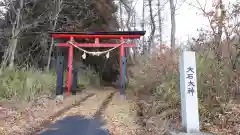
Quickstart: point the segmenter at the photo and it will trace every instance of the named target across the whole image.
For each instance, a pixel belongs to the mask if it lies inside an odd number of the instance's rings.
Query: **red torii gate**
[[[125,94],[125,84],[126,64],[126,59],[124,49],[126,47],[134,47],[137,45],[135,44],[125,44],[124,41],[126,39],[138,39],[142,36],[144,36],[146,32],[144,31],[117,31],[115,32],[50,32],[51,36],[55,39],[69,39],[69,41],[74,41],[74,39],[95,39],[95,43],[78,43],[74,42],[74,44],[68,42],[66,43],[57,43],[56,47],[68,47],[68,64],[67,83],[66,81],[67,87],[67,95],[69,95],[72,84],[72,75],[73,49],[75,47],[116,47],[120,46],[120,58],[119,56],[120,62],[120,85],[121,89],[120,94]],[[63,93],[63,87],[62,89],[63,81],[63,71],[57,73],[57,84],[56,95],[64,94]],[[107,43],[100,43],[99,40],[102,39],[119,39],[120,43],[113,44]]]

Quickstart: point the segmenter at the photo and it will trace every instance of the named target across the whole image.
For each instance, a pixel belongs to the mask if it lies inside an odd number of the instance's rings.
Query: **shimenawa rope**
[[[74,44],[78,43],[72,39],[69,41],[67,42],[76,48],[84,52],[84,55],[83,53],[82,58],[85,59],[86,58],[86,54],[89,54],[95,56],[99,56],[103,54],[106,54],[106,57],[109,58],[109,52],[110,52],[117,48],[126,42],[123,42],[118,45],[117,46],[107,50],[103,51],[101,51],[91,52],[79,47],[76,45]]]

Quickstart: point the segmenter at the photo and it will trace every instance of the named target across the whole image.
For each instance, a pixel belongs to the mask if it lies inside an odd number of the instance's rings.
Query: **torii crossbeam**
[[[119,56],[120,62],[120,84],[120,94],[123,95],[125,94],[125,85],[126,65],[126,59],[124,49],[126,47],[134,47],[137,45],[135,44],[126,44],[125,45],[124,40],[129,39],[138,39],[142,36],[144,36],[146,32],[144,31],[118,31],[114,32],[50,32],[51,36],[55,39],[69,39],[69,41],[75,39],[95,39],[95,43],[74,43],[74,46],[68,42],[66,43],[57,43],[56,47],[68,47],[68,64],[67,83],[66,81],[67,87],[67,95],[69,95],[71,90],[73,81],[72,77],[72,72],[73,66],[72,68],[73,56],[73,48],[76,47],[111,47],[120,47],[120,58]],[[63,93],[63,87],[62,89],[63,83],[63,72],[62,70],[58,70],[57,77],[57,82],[56,95],[64,94]],[[99,40],[102,39],[119,39],[120,43],[113,44],[107,43],[100,43]]]

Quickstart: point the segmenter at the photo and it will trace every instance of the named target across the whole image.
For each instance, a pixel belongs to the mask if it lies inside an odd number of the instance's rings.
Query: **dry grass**
[[[21,69],[7,70],[0,75],[0,101],[16,100],[21,101],[31,101],[38,97],[39,95],[44,94],[50,95],[55,91],[56,85],[56,73],[53,71],[48,72],[39,70],[34,68],[24,68],[26,69]],[[78,76],[78,84],[81,85],[87,86],[88,85],[99,86],[99,79],[96,73],[89,69],[88,69],[81,72],[81,75]],[[64,85],[66,81],[66,76],[64,76]],[[64,75],[66,75],[66,72],[64,72]]]
[[[0,100],[9,100],[14,98],[15,100],[19,100],[30,101],[34,99],[40,94],[49,94],[55,89],[56,81],[56,77],[54,73],[52,72],[45,72],[31,68],[27,69],[11,70],[7,70],[2,74],[0,76]]]
[[[177,59],[178,53],[175,54],[176,57],[172,58],[169,53],[159,56],[157,55],[143,56],[137,60],[139,60],[138,65],[132,68],[134,78],[131,79],[131,84],[135,89],[136,96],[138,97],[137,104],[137,108],[139,111],[139,119],[143,128],[143,134],[162,134],[169,128],[180,128],[180,104],[178,58]],[[234,99],[237,95],[239,81],[239,70],[232,70],[230,65],[224,61],[218,63],[214,58],[206,57],[208,54],[201,55],[197,53],[197,68],[198,90],[199,104],[201,119],[201,126],[203,130],[226,134],[235,134],[240,131],[235,131],[240,124],[240,120],[234,117],[239,115],[239,107],[234,103]]]

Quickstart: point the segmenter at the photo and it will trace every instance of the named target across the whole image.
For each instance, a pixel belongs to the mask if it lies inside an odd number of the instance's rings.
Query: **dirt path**
[[[109,129],[110,133],[113,135],[137,135],[137,130],[140,128],[135,121],[137,116],[136,114],[136,110],[132,109],[134,108],[134,103],[132,100],[128,99],[129,100],[121,99],[119,93],[118,93],[116,94],[115,94],[112,100],[109,104],[107,109],[104,112],[104,116],[102,116],[106,119],[107,123],[105,126],[105,128]]]
[[[107,134],[116,135],[134,135],[138,134],[136,132],[139,127],[137,125],[135,121],[135,119],[136,115],[134,110],[132,109],[134,104],[131,100],[121,99],[119,93],[114,90],[111,88],[104,88],[104,90],[99,91],[95,91],[95,95],[91,97],[84,102],[80,105],[70,109],[62,115],[53,121],[53,123],[57,123],[60,121],[65,121],[63,120],[70,117],[74,117],[74,119],[82,118],[84,115],[84,119],[90,121],[87,123],[82,121],[81,123],[79,120],[78,124],[79,128],[83,127],[85,124],[86,128],[85,129],[81,129],[81,133],[87,135],[103,135]],[[109,132],[108,133],[100,134],[101,133],[96,133],[95,129],[97,124],[100,127],[97,127],[105,130]],[[41,134],[46,133],[46,135],[50,135],[50,132],[46,132],[46,131],[55,129],[53,128],[46,128],[46,129],[38,133]],[[64,127],[68,127],[65,124]],[[66,129],[64,132],[70,129]],[[76,130],[72,128],[71,130]],[[70,126],[73,127],[74,125]],[[68,134],[70,134],[69,131]]]
[[[36,134],[47,135],[76,134],[77,130],[81,133],[86,132],[86,135],[104,135],[108,134],[115,135],[136,135],[136,132],[139,127],[137,125],[135,121],[136,114],[134,110],[132,109],[134,104],[131,100],[121,99],[118,90],[111,88],[105,87],[100,89],[89,89],[76,96],[71,96],[65,99],[62,104],[55,103],[55,100],[51,100],[46,98],[42,99],[36,103],[28,103],[30,104],[23,107],[26,108],[22,110],[13,110],[9,109],[5,116],[5,117],[0,118],[0,134],[7,135],[9,134],[16,135]],[[56,128],[52,125],[58,125],[64,123],[66,124]],[[92,132],[99,132],[101,128],[101,134]],[[59,131],[58,133],[54,133],[53,130]],[[65,129],[70,127],[72,129]]]
[[[110,94],[115,91],[109,91],[111,90],[107,91],[94,91],[95,95],[91,97],[84,102],[80,105],[73,108],[72,108],[65,113],[61,116],[59,117],[55,120],[52,122],[56,122],[58,120],[62,119],[67,116],[71,116],[78,115],[89,117],[93,117],[93,114],[94,116],[95,112],[97,112],[103,101],[107,98],[108,98],[109,94]]]

